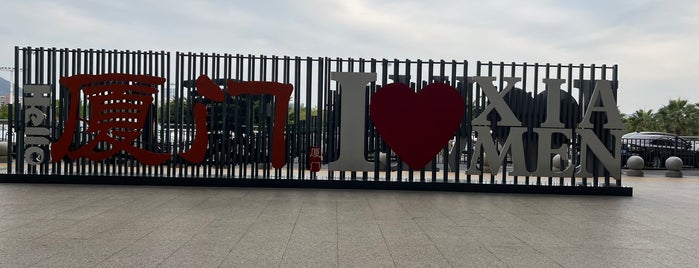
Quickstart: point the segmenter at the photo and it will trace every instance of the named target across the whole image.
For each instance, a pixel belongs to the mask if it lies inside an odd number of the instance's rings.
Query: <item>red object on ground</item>
[[[310,171],[313,172],[319,172],[322,164],[321,148],[319,147],[310,147],[309,162]]]

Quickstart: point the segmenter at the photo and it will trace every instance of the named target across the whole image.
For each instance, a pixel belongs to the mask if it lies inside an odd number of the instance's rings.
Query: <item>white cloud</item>
[[[512,1],[428,1],[312,0],[284,1],[197,1],[175,0],[166,2],[151,0],[96,1],[76,1],[5,0],[0,14],[6,23],[0,25],[0,67],[13,65],[13,46],[48,46],[80,48],[128,49],[305,56],[432,59],[483,61],[620,64],[620,105],[623,112],[630,112],[642,108],[658,108],[671,99],[680,97],[699,102],[691,87],[699,59],[695,51],[699,44],[699,2],[691,0],[556,1],[552,0]],[[8,77],[9,73],[3,72],[0,76]]]

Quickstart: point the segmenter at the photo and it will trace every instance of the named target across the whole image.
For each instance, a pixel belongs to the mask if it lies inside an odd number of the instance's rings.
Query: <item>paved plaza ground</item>
[[[16,184],[0,184],[0,267],[687,267],[699,267],[699,176],[690,175],[681,179],[665,178],[657,170],[642,178],[624,177],[624,184],[634,187],[634,197],[580,196],[401,191],[132,186]]]

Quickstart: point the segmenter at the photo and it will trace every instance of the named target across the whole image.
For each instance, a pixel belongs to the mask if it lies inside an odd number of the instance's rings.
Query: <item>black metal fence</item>
[[[21,152],[7,161],[7,174],[31,174],[53,176],[121,176],[171,178],[320,180],[333,181],[369,181],[407,183],[421,182],[489,185],[514,185],[619,187],[620,180],[610,182],[610,175],[595,156],[588,163],[593,174],[592,178],[560,177],[509,176],[510,161],[498,164],[499,174],[485,173],[470,175],[464,174],[468,161],[474,157],[483,160],[483,155],[474,155],[473,145],[477,137],[470,122],[483,112],[490,101],[479,86],[468,79],[474,76],[496,77],[496,86],[503,90],[507,78],[516,77],[521,81],[503,97],[517,117],[530,132],[542,124],[546,117],[546,95],[542,79],[566,79],[562,89],[560,118],[574,138],[556,137],[554,143],[568,148],[569,165],[579,166],[580,137],[575,133],[588,104],[595,80],[610,80],[616,97],[617,66],[557,64],[415,60],[361,59],[261,56],[235,54],[171,53],[163,51],[123,51],[17,47],[15,51],[16,84],[10,122],[15,138],[9,145],[13,152]],[[109,73],[144,74],[165,78],[166,83],[159,85],[148,113],[149,122],[143,126],[143,132],[135,142],[136,146],[154,152],[171,154],[172,158],[161,165],[143,165],[123,151],[104,161],[91,161],[84,158],[54,162],[48,159],[39,159],[40,165],[29,165],[21,154],[26,149],[25,112],[20,104],[24,85],[50,85],[52,96],[45,123],[50,132],[49,139],[54,143],[63,133],[68,119],[69,93],[59,82],[59,78],[82,74],[105,74]],[[446,83],[457,89],[466,105],[462,122],[452,141],[422,170],[411,170],[394,155],[378,134],[370,119],[368,110],[358,107],[342,110],[338,84],[331,79],[331,72],[376,72],[377,80],[367,85],[365,107],[369,104],[372,94],[388,83],[402,82],[417,92],[430,83]],[[324,168],[318,173],[308,171],[309,147],[321,147],[323,164],[336,160],[340,151],[340,111],[363,114],[366,122],[363,140],[365,159],[374,163],[374,172],[331,171]],[[285,137],[286,166],[275,170],[270,163],[270,149],[275,98],[267,95],[247,95],[231,96],[226,92],[228,80],[241,81],[271,81],[293,85],[293,94],[289,103]],[[192,164],[179,157],[179,153],[191,147],[195,132],[192,108],[197,102],[206,105],[209,142],[204,163]],[[212,79],[225,94],[225,102],[214,102],[201,97],[195,88],[197,77],[203,73]],[[93,140],[87,124],[80,124],[71,144],[76,148]],[[599,133],[605,146],[612,151],[615,145],[607,130],[602,128],[604,117],[595,115],[595,133]],[[493,139],[502,143],[510,130],[492,123],[491,130]],[[85,95],[80,95],[80,118],[89,118],[91,105]],[[535,156],[537,135],[525,134],[524,147]],[[495,123],[499,115],[493,112],[487,117]],[[535,162],[527,162],[529,170],[535,169]],[[48,155],[49,145],[41,145],[42,150]]]
[[[677,136],[666,134],[657,136],[651,135],[646,138],[626,138],[622,139],[622,166],[626,166],[628,158],[635,155],[641,157],[644,161],[644,168],[653,169],[661,169],[665,168],[665,161],[670,157],[679,157],[682,161],[684,168],[699,168],[699,144],[697,140],[687,140]]]

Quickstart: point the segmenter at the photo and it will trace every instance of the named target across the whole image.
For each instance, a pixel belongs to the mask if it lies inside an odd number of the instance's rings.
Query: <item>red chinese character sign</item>
[[[171,156],[168,154],[151,152],[135,146],[134,143],[141,134],[146,123],[149,109],[153,101],[153,94],[157,93],[156,87],[164,83],[165,78],[142,75],[113,74],[103,75],[77,75],[60,79],[61,84],[68,88],[70,95],[70,104],[64,132],[60,139],[51,145],[51,154],[53,161],[59,161],[66,156],[71,159],[85,157],[94,161],[101,161],[113,156],[122,151],[126,152],[142,163],[150,165],[156,165],[164,162]],[[86,123],[88,134],[92,134],[95,138],[73,151],[69,150],[79,121]],[[78,112],[81,93],[85,94],[87,100],[91,106],[89,118],[79,118]]]
[[[275,96],[275,107],[272,138],[272,166],[277,169],[282,168],[286,162],[284,131],[286,124],[288,109],[288,105],[290,101],[293,88],[292,84],[285,84],[274,82],[237,82],[233,80],[227,81],[228,93],[232,96],[236,96],[244,94],[258,94],[256,95],[267,94]]]
[[[153,94],[157,93],[157,87],[165,82],[165,78],[143,75],[113,74],[103,75],[78,75],[61,78],[60,82],[69,89],[70,97],[70,104],[64,132],[60,139],[51,145],[51,153],[53,161],[59,161],[63,158],[75,159],[84,157],[94,161],[101,161],[113,156],[122,151],[127,153],[143,164],[150,165],[160,165],[169,159],[171,154],[151,152],[136,146],[135,141],[142,135],[144,127],[149,122],[148,111],[153,102]],[[272,144],[272,166],[277,169],[286,165],[284,131],[288,106],[293,89],[292,85],[273,82],[246,82],[240,83],[228,80],[228,93],[232,96],[247,94],[268,94],[276,97]],[[203,103],[195,103],[193,109],[196,130],[192,146],[187,151],[179,153],[180,157],[192,163],[201,163],[205,158],[208,144],[207,109]],[[196,92],[206,99],[220,103],[225,100],[225,93],[208,77],[202,74],[196,81]],[[87,133],[95,137],[74,151],[70,150],[78,121],[88,124]],[[85,95],[90,105],[90,112],[88,118],[80,118],[78,114],[81,93]]]

